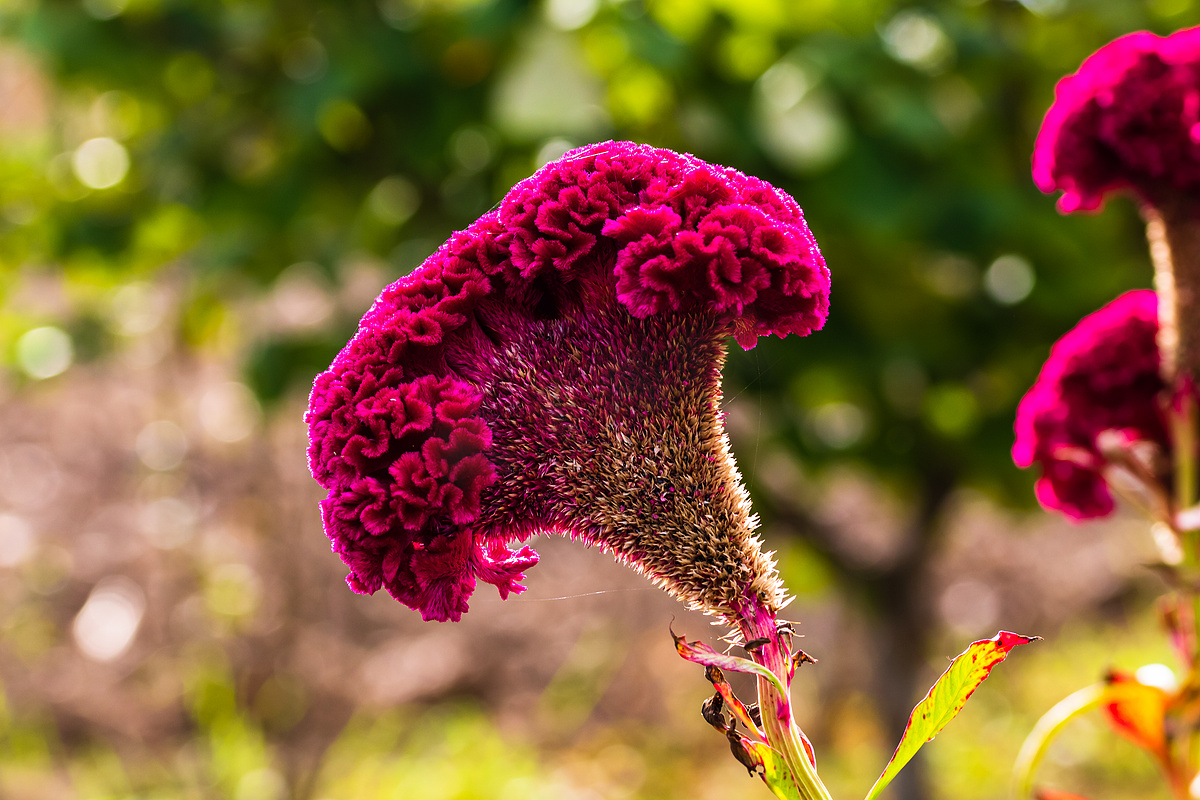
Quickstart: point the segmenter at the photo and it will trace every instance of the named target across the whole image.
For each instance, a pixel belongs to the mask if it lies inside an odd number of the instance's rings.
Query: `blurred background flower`
[[[585,142],[622,137],[680,150],[760,176],[796,196],[835,276],[830,320],[820,337],[735,350],[726,369],[726,420],[770,547],[797,602],[789,608],[819,665],[796,681],[796,706],[834,796],[865,794],[916,698],[966,642],[1005,627],[1048,636],[1047,644],[1017,656],[927,753],[928,765],[903,772],[894,797],[1001,798],[1020,741],[1040,712],[1106,665],[1169,659],[1145,608],[1158,580],[1137,565],[1155,552],[1139,521],[1117,518],[1075,529],[1033,511],[1032,479],[1008,461],[1015,405],[1057,339],[1084,314],[1150,279],[1142,226],[1132,202],[1112,201],[1102,216],[1060,217],[1029,177],[1031,146],[1057,80],[1115,35],[1145,27],[1161,34],[1200,21],[1194,0],[741,0],[292,0],[8,0],[0,5],[0,797],[11,798],[303,798],[307,800],[760,797],[762,792],[694,718],[708,687],[670,649],[667,620],[694,635],[708,626],[606,556],[550,540],[522,598],[483,602],[454,630],[428,625],[389,599],[351,596],[320,532],[319,489],[304,467],[306,393],[376,295],[541,164]],[[1093,799],[1152,795],[1154,765],[1103,730],[1081,725],[1055,747],[1048,765]]]

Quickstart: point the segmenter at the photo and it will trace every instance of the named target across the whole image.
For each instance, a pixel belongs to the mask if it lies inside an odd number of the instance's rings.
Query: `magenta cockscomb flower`
[[[1012,450],[1013,459],[1020,468],[1039,463],[1044,473],[1035,486],[1040,504],[1076,520],[1105,516],[1115,507],[1104,474],[1114,446],[1149,441],[1167,450],[1167,437],[1160,397],[1165,387],[1159,371],[1159,353],[1155,342],[1157,330],[1157,299],[1154,291],[1136,290],[1125,294],[1085,318],[1054,345],[1035,383],[1019,404],[1015,426],[1016,440]]]
[[[363,319],[355,337],[314,384],[308,414],[311,472],[329,492],[322,504],[325,530],[350,571],[349,586],[367,593],[383,588],[430,620],[458,620],[478,580],[496,585],[502,597],[522,590],[523,572],[538,561],[530,546],[509,547],[539,532],[565,534],[610,551],[689,603],[733,622],[746,604],[774,613],[787,599],[770,558],[760,551],[749,503],[727,445],[720,408],[720,372],[730,336],[749,349],[762,334],[807,334],[825,323],[830,275],[794,199],[761,181],[687,156],[642,145],[610,142],[574,150],[514,187],[495,210],[453,237],[412,274],[386,288]]]
[[[1200,28],[1191,28],[1163,37],[1147,32],[1132,33],[1107,44],[1085,60],[1077,72],[1062,79],[1057,85],[1055,102],[1048,111],[1036,141],[1033,157],[1034,181],[1043,192],[1062,192],[1058,207],[1065,212],[1099,209],[1107,192],[1130,187],[1150,204],[1158,206],[1169,191],[1194,196],[1200,194]]]

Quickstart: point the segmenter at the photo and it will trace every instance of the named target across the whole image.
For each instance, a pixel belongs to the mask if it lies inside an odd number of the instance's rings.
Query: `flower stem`
[[[1172,527],[1180,537],[1184,557],[1182,562],[1191,575],[1200,567],[1200,530],[1179,530],[1176,518],[1179,512],[1191,509],[1197,503],[1197,407],[1193,388],[1200,377],[1200,216],[1187,198],[1170,196],[1145,209],[1148,241],[1155,270],[1155,287],[1158,298],[1159,331],[1158,340],[1162,377],[1171,394],[1166,412],[1171,442],[1173,475]],[[1195,685],[1200,676],[1200,595],[1192,586],[1179,591],[1189,596],[1192,615],[1191,660],[1185,685]],[[1193,724],[1185,739],[1184,763],[1189,765],[1200,738],[1200,730]],[[1188,777],[1176,769],[1171,782],[1176,796],[1189,796]]]
[[[778,687],[770,680],[761,676],[756,680],[764,732],[770,745],[783,756],[796,783],[800,796],[805,800],[831,800],[830,794],[818,776],[813,759],[810,759],[803,734],[795,722],[789,697],[781,694]],[[752,652],[754,660],[774,673],[783,685],[790,688],[792,674],[790,649],[784,645],[774,614],[753,601],[743,610],[739,626],[745,641],[767,639],[768,643]]]
[[[1197,455],[1196,404],[1190,390],[1190,381],[1184,380],[1187,390],[1178,392],[1171,404],[1168,413],[1172,445],[1174,476],[1174,507],[1176,511],[1189,509],[1196,504]],[[1189,595],[1192,614],[1192,649],[1186,684],[1194,685],[1198,679],[1197,671],[1200,666],[1200,596],[1193,587],[1179,589],[1180,594]],[[1176,527],[1182,546],[1184,565],[1192,575],[1200,565],[1200,530],[1180,530]],[[1178,768],[1169,776],[1175,796],[1186,798],[1190,795],[1188,781]],[[1183,763],[1188,765],[1197,746],[1200,731],[1193,724],[1185,737]]]
[[[1200,216],[1188,198],[1172,196],[1161,199],[1156,206],[1147,206],[1142,210],[1147,224],[1147,236],[1155,273],[1155,289],[1159,299],[1159,324],[1158,345],[1162,357],[1161,366],[1164,382],[1169,386],[1175,386],[1178,379],[1190,376],[1194,380],[1200,373],[1200,316],[1196,312],[1200,297]]]
[[[1180,402],[1181,408],[1172,414],[1173,449],[1175,454],[1175,497],[1177,505],[1180,510],[1192,507],[1196,502],[1196,482],[1197,478],[1196,451],[1197,439],[1195,402],[1189,397],[1183,397]],[[1195,532],[1190,532],[1193,543],[1192,549],[1195,550]]]

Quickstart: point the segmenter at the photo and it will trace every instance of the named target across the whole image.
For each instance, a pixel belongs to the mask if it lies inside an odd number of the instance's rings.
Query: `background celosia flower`
[[[518,581],[538,557],[527,544],[514,551],[508,545],[538,533],[563,533],[609,550],[691,604],[728,617],[744,602],[775,611],[786,600],[771,559],[760,552],[753,518],[720,421],[720,372],[730,335],[748,349],[762,334],[806,334],[822,326],[828,310],[829,272],[794,200],[760,180],[686,156],[642,145],[609,142],[575,150],[514,187],[496,210],[455,235],[411,275],[387,287],[363,319],[354,338],[315,383],[308,413],[311,472],[329,492],[322,505],[326,533],[350,570],[348,584],[361,593],[383,588],[428,619],[458,620],[478,579],[496,585],[502,597],[523,590]]]
[[[1096,440],[1104,431],[1119,431],[1125,440],[1153,442],[1168,447],[1159,397],[1165,386],[1159,371],[1159,353],[1155,341],[1157,330],[1157,297],[1152,290],[1136,290],[1125,294],[1084,318],[1054,345],[1035,383],[1018,406],[1012,457],[1020,468],[1039,463],[1043,472],[1035,488],[1042,506],[1078,520],[1106,515],[1114,509],[1113,499],[1101,473],[1106,461]]]
[[[1115,189],[1132,188],[1147,202],[1158,206],[1167,190],[1191,195],[1200,189],[1200,28],[1191,28],[1163,37],[1147,32],[1130,33],[1104,46],[1084,61],[1077,72],[1062,79],[1057,85],[1055,101],[1046,114],[1033,154],[1033,173],[1036,184],[1044,192],[1060,191],[1059,208],[1065,212],[1099,209],[1105,193]]]

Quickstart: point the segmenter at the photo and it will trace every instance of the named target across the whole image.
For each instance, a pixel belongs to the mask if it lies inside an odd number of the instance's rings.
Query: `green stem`
[[[1189,393],[1181,393],[1181,397],[1172,402],[1169,413],[1174,473],[1174,508],[1176,512],[1188,509],[1196,504],[1197,457],[1196,405]],[[1186,567],[1193,569],[1200,567],[1200,530],[1179,531]],[[1193,627],[1196,645],[1200,647],[1200,595],[1193,593],[1192,599],[1193,617]],[[1200,652],[1193,652],[1193,664],[1200,656]]]
[[[1170,421],[1174,462],[1174,482],[1175,500],[1179,510],[1188,509],[1196,503],[1197,468],[1196,459],[1197,440],[1196,421],[1196,404],[1189,394],[1185,394],[1172,404],[1170,415]],[[1194,556],[1196,548],[1193,535],[1191,548]]]
[[[1176,395],[1168,411],[1173,459],[1174,483],[1173,511],[1177,513],[1191,508],[1196,504],[1197,478],[1197,445],[1196,404],[1190,392],[1176,387]],[[1196,672],[1200,664],[1200,595],[1191,589],[1181,589],[1191,595],[1192,627],[1192,653],[1185,685],[1195,684],[1197,677]],[[1170,524],[1180,538],[1183,552],[1183,563],[1189,574],[1194,574],[1200,565],[1200,530],[1179,530],[1173,518]],[[1200,732],[1193,726],[1184,739],[1184,762],[1189,773],[1193,753],[1196,749]],[[1182,785],[1185,798],[1188,787],[1183,775],[1176,775],[1173,784]],[[1172,785],[1178,795],[1180,786]]]
[[[760,711],[767,743],[782,755],[795,781],[802,800],[833,800],[817,773],[815,766],[808,756],[799,727],[794,722],[789,694],[780,691],[780,685],[790,689],[790,665],[791,653],[785,648],[778,632],[774,615],[752,603],[745,611],[740,626],[746,641],[764,638],[769,642],[754,652],[754,660],[779,678],[779,685],[763,676],[757,678]]]
[[[1014,766],[1013,800],[1024,800],[1032,796],[1033,776],[1049,745],[1068,723],[1077,717],[1102,705],[1105,697],[1104,684],[1096,684],[1077,691],[1060,701],[1040,718],[1022,745]]]
[[[763,726],[769,744],[782,754],[799,788],[801,797],[807,800],[831,800],[831,796],[819,777],[814,766],[807,756],[799,730],[791,716],[790,703],[785,706],[779,702],[781,698],[776,687],[764,678],[759,677],[758,682],[760,706],[763,710]],[[786,708],[785,720],[765,709]]]

